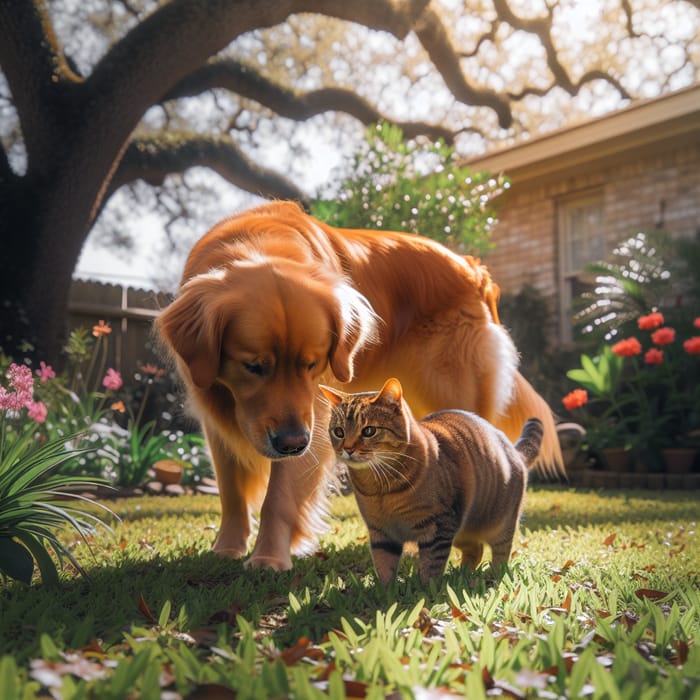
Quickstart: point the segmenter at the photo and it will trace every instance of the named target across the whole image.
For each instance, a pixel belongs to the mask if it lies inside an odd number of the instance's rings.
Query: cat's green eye
[[[344,433],[343,429],[339,427],[335,427],[333,430],[333,435],[337,438],[341,439],[344,438]]]
[[[361,432],[362,436],[368,438],[374,436],[376,433],[376,428],[373,426],[365,426],[367,427],[363,428]]]

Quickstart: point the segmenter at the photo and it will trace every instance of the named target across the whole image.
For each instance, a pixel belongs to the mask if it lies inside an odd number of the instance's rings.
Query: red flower
[[[657,348],[650,348],[646,353],[644,357],[645,363],[651,365],[660,365],[663,361],[664,351]]]
[[[669,327],[663,327],[665,328],[660,328],[651,335],[651,338],[654,344],[661,346],[670,344],[674,342],[676,333],[674,329]]]
[[[659,312],[655,312],[638,318],[638,326],[640,330],[650,330],[658,328],[664,324],[664,316]]]
[[[700,354],[700,336],[695,336],[690,338],[683,343],[684,350],[689,354]]]
[[[696,317],[693,322],[693,326],[696,328],[700,328],[700,317]]]
[[[568,411],[582,406],[588,402],[588,394],[586,390],[582,389],[575,389],[561,399],[564,406]]]
[[[634,337],[627,338],[629,339],[624,339],[613,345],[611,349],[614,354],[623,357],[628,357],[638,355],[642,352],[642,347],[638,340]]]

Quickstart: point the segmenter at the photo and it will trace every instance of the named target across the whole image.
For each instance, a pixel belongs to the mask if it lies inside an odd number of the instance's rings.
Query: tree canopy
[[[213,173],[233,187],[265,197],[289,197],[308,203],[318,183],[308,176],[324,157],[322,148],[348,149],[349,136],[380,119],[399,125],[407,137],[442,138],[465,155],[503,144],[697,81],[699,9],[697,0],[599,0],[595,2],[498,0],[287,0],[279,3],[256,0],[173,0],[161,3],[154,0],[15,0],[0,4],[0,234],[3,250],[0,265],[0,326],[6,351],[27,338],[52,357],[60,346],[71,275],[82,246],[106,203],[117,190],[127,188],[135,207],[161,206],[174,219],[187,218],[187,199],[197,199],[186,178],[197,167]]]

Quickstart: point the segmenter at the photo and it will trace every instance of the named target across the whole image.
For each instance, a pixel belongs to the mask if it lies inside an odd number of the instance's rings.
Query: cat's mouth
[[[356,470],[360,470],[369,469],[371,466],[371,462],[360,456],[344,455],[343,460],[346,464],[349,467]]]

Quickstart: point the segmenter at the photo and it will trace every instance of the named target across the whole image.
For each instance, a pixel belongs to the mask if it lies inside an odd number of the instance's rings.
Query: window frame
[[[606,233],[606,213],[603,188],[597,188],[569,195],[558,199],[556,209],[558,252],[558,272],[557,281],[559,296],[559,335],[561,343],[570,346],[573,342],[572,303],[574,297],[572,293],[573,283],[577,280],[585,280],[582,267],[578,269],[573,269],[572,260],[573,240],[576,236],[571,226],[571,214],[573,210],[582,208],[590,210],[596,208],[600,210],[600,241],[602,245],[602,255],[595,256],[595,259],[587,260],[585,264],[603,259],[610,253]]]

